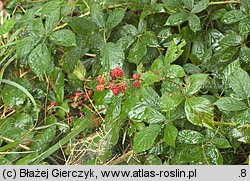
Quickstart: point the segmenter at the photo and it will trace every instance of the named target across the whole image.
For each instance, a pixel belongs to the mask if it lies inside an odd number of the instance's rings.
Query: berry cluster
[[[140,79],[139,81],[140,77],[139,74],[133,74],[133,79],[136,81],[133,82],[133,86],[136,88],[140,88]]]
[[[97,79],[99,83],[96,87],[97,92],[101,92],[107,89],[111,90],[114,95],[118,95],[121,92],[125,92],[125,91],[127,88],[127,86],[125,78],[123,77],[124,73],[124,71],[118,67],[113,69],[110,71],[109,76],[101,75],[98,76]],[[139,74],[134,74],[133,77],[134,80],[133,85],[135,88],[140,88],[140,78]]]
[[[73,123],[73,119],[74,117],[85,118],[86,116],[85,110],[86,106],[87,106],[90,111],[91,108],[94,112],[94,110],[91,103],[90,102],[91,96],[93,95],[93,91],[91,90],[89,90],[85,93],[84,93],[80,91],[76,92],[70,97],[72,101],[70,105],[71,105],[70,117],[69,117],[68,121],[71,123]],[[97,114],[93,114],[91,117],[92,122],[91,122],[90,127],[93,131],[94,130],[100,127],[102,122],[100,116]],[[99,76],[100,82],[101,82],[105,80],[101,80]]]

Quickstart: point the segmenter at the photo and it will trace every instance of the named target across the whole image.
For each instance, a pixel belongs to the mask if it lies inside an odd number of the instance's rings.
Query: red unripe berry
[[[97,124],[101,123],[101,121],[102,120],[98,119],[94,122]]]
[[[139,74],[133,74],[133,79],[135,80],[139,80],[140,77]]]
[[[30,140],[26,140],[25,145],[28,146],[32,143],[31,142]]]
[[[93,90],[88,90],[87,94],[90,96],[94,95],[93,94]]]
[[[112,90],[112,91],[114,95],[118,95],[120,93],[120,89],[117,87],[113,89]]]
[[[77,97],[81,97],[81,92],[75,92],[75,96]]]
[[[84,100],[88,100],[88,95],[86,94],[84,94],[83,98],[84,96]]]
[[[113,79],[117,79],[115,78],[120,77],[124,74],[124,71],[118,67],[116,68],[111,70],[110,75]]]
[[[73,120],[73,117],[69,117],[68,120],[70,122],[74,121]]]
[[[78,103],[79,106],[82,106],[83,104],[83,100],[80,100]]]
[[[112,90],[118,87],[117,86],[115,83],[111,82],[108,87],[109,87],[110,90]]]
[[[99,83],[101,84],[105,84],[105,82],[104,78],[100,75],[99,74],[98,79]]]
[[[98,115],[96,114],[94,114],[90,117],[93,119],[98,117]]]
[[[50,107],[52,107],[56,106],[56,101],[52,101],[50,104]]]
[[[126,84],[123,82],[120,83],[120,88],[123,93],[126,89]]]
[[[75,96],[70,96],[70,98],[73,102],[75,100]]]
[[[140,81],[139,80],[135,80],[133,83],[133,86],[136,88],[140,88]]]
[[[100,84],[99,83],[96,87],[96,89],[99,93],[100,92],[104,91],[104,85]]]

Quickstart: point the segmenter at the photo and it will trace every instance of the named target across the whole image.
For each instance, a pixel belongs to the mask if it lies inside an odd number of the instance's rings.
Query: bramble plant
[[[0,164],[144,164],[156,165],[167,164],[175,165],[182,164],[230,165],[237,164],[249,164],[250,146],[250,46],[250,0],[232,1],[206,0],[94,0],[72,1],[56,0],[36,2],[9,0],[2,11],[0,31],[1,40],[0,53]]]

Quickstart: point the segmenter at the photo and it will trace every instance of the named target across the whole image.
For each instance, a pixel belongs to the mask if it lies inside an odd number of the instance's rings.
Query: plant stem
[[[218,2],[211,2],[207,5],[214,5],[227,4],[235,4],[233,3],[238,4],[241,2],[239,1],[220,1]]]
[[[223,122],[214,122],[214,124],[219,125],[226,125],[235,127],[237,125],[235,123]]]

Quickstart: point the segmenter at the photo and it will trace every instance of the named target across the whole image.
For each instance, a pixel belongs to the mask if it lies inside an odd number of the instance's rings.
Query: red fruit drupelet
[[[133,74],[133,79],[135,80],[139,80],[140,77],[139,74]]]
[[[110,90],[112,90],[116,88],[117,88],[117,84],[112,82],[108,85],[108,86]]]
[[[99,93],[100,92],[104,91],[105,87],[104,89],[104,85],[100,84],[99,83],[96,87],[96,89]]]
[[[111,70],[110,75],[113,79],[117,79],[115,78],[120,77],[124,75],[124,71],[118,67],[116,68]]]
[[[88,100],[88,97],[90,97],[86,94],[84,94],[83,98],[85,99],[83,100]]]
[[[105,80],[100,74],[98,77],[99,84],[105,84]]]
[[[50,107],[52,107],[56,106],[56,101],[52,101],[50,104]]]
[[[88,90],[87,93],[90,97],[91,96],[93,95],[93,90]]]
[[[75,96],[77,97],[81,97],[81,92],[75,92]]]
[[[126,83],[122,82],[120,84],[120,89],[123,93],[126,89]]]
[[[114,95],[118,95],[120,92],[120,91],[119,87],[115,87],[117,88],[112,89],[112,91]]]
[[[26,146],[28,146],[32,143],[31,142],[30,140],[26,140],[25,143]]]
[[[135,80],[133,83],[133,86],[136,88],[140,88],[140,81],[139,80]]]

